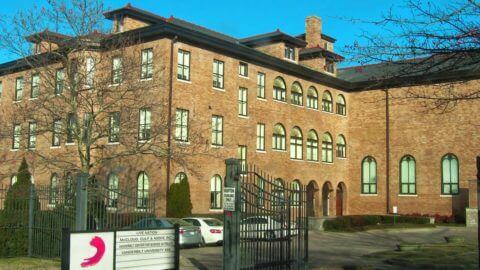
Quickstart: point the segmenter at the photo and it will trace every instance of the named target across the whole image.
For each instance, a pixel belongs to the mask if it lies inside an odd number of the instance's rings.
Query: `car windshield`
[[[223,226],[223,222],[217,219],[204,219],[204,222],[209,226]]]
[[[181,219],[171,218],[166,218],[168,219],[164,219],[168,222],[175,225],[176,224],[178,224],[180,226],[193,226],[192,224],[188,222]]]

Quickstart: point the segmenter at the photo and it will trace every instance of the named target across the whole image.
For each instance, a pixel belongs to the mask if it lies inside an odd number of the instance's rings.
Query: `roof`
[[[53,32],[47,29],[44,30],[44,31],[30,35],[31,36],[26,37],[26,40],[30,42],[38,42],[46,40],[49,41],[56,43],[62,43],[67,41],[73,37],[55,32]]]
[[[332,60],[336,61],[336,62],[345,60],[344,59],[344,57],[334,52],[328,50],[322,47],[314,47],[310,48],[307,48],[300,50],[299,54],[300,60],[312,58],[321,55]]]
[[[336,39],[328,35],[322,33],[321,36],[321,38],[327,41],[334,43],[336,42]],[[307,39],[305,37],[305,33],[300,34],[295,37],[303,40]]]
[[[253,36],[241,39],[240,40],[241,43],[247,46],[253,47],[280,42],[284,42],[288,43],[297,47],[304,47],[308,44],[305,41],[292,36],[282,32],[278,28],[276,31]]]

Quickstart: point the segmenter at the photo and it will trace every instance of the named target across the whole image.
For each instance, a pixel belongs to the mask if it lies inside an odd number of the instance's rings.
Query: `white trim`
[[[308,163],[318,164],[321,162],[317,161],[311,160],[306,160]]]
[[[223,212],[224,211],[223,208],[215,209],[211,209],[210,207],[209,212]]]
[[[239,74],[238,76],[241,78],[245,79],[249,79],[247,80],[251,79],[247,76],[244,76]]]
[[[249,116],[238,115],[239,118],[248,119],[249,119]]]
[[[317,109],[306,106],[304,107],[310,110],[317,111],[317,112],[320,111],[317,107]]]
[[[398,194],[399,197],[418,197],[418,194]]]
[[[333,161],[331,162],[320,161],[322,162],[322,164],[332,165],[335,163]]]
[[[140,82],[153,80],[153,77],[149,78],[141,79],[139,80]]]
[[[289,103],[292,105],[296,107],[306,108],[304,107],[306,106],[301,105],[293,104],[295,103]]]
[[[283,60],[295,63],[296,63],[298,62],[294,59],[292,59],[285,57],[284,57]]]
[[[20,150],[21,149],[17,149],[11,148],[10,151],[15,152]]]
[[[220,149],[224,148],[224,145],[212,145],[211,143],[211,147],[216,149]]]
[[[283,101],[272,98],[273,101],[276,102],[283,104],[288,104],[287,100]]]
[[[450,198],[455,197],[460,195],[458,194],[441,194],[440,197],[443,198]]]
[[[28,100],[32,101],[33,100],[37,100],[39,98],[37,97],[33,98],[29,98]]]
[[[334,115],[336,114],[332,111],[333,112],[324,111],[322,108],[321,112]]]
[[[258,153],[261,153],[264,154],[268,152],[265,150],[260,150],[256,149],[257,154]]]
[[[190,81],[185,80],[181,79],[178,79],[178,77],[177,77],[177,81],[183,83],[192,84],[192,82]]]
[[[60,146],[51,146],[50,149],[59,149],[62,147]]]
[[[117,207],[106,207],[106,210],[109,211],[117,211]]]
[[[290,160],[293,161],[299,162],[303,162],[306,161],[302,159],[304,158],[300,159],[295,159],[290,157]]]
[[[363,197],[374,197],[378,196],[378,193],[374,194],[362,194],[361,192],[360,196]]]
[[[121,143],[119,142],[108,142],[107,145],[118,145]]]
[[[272,148],[272,151],[276,152],[287,153],[287,150],[283,150],[275,149]]]
[[[17,100],[19,101],[14,100],[13,103],[16,104],[14,103],[19,103],[23,100]]]
[[[191,144],[190,141],[179,141],[175,140],[176,143],[182,145],[190,145]]]
[[[225,88],[222,88],[212,87],[212,89],[218,91],[222,92],[226,92]]]
[[[115,84],[110,84],[107,86],[112,87],[117,87],[121,85],[121,83],[117,83]]]
[[[257,96],[256,99],[263,102],[267,102],[267,99],[266,98],[262,98]]]
[[[345,157],[336,157],[336,159],[343,160],[347,160],[347,158]]]
[[[65,143],[65,146],[73,146],[76,144],[74,143]]]

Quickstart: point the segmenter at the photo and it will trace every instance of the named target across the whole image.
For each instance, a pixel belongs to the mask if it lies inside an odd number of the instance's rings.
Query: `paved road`
[[[383,267],[378,262],[367,261],[363,256],[371,253],[396,249],[396,245],[400,242],[437,243],[445,243],[444,236],[451,235],[457,235],[464,236],[468,242],[478,244],[477,239],[477,228],[453,227],[437,227],[435,228],[409,229],[375,230],[365,232],[351,233],[310,232],[309,236],[309,259],[310,269],[340,269],[355,265],[375,265],[375,267]],[[183,269],[222,269],[222,247],[204,247],[206,248],[188,249],[181,250],[182,261],[185,263]]]

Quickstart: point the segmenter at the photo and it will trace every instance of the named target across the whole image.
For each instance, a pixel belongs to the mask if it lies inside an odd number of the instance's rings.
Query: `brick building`
[[[378,65],[337,69],[337,63],[344,59],[334,52],[335,39],[323,33],[321,18],[313,16],[307,18],[305,33],[294,36],[279,31],[238,39],[172,17],[166,18],[129,6],[105,13],[105,18],[113,21],[113,34],[99,36],[102,42],[127,33],[138,38],[138,42],[128,47],[140,60],[150,59],[152,69],[160,71],[147,80],[139,80],[138,84],[158,82],[152,91],[157,99],[170,99],[168,105],[175,120],[170,136],[173,146],[194,147],[188,134],[197,132],[203,135],[208,152],[187,156],[183,163],[147,156],[126,157],[96,169],[96,179],[112,186],[139,190],[139,194],[148,193],[158,201],[158,214],[164,214],[167,184],[185,176],[189,181],[194,213],[221,212],[221,185],[225,172],[225,158],[238,157],[245,163],[252,163],[272,174],[285,184],[300,183],[308,185],[309,202],[314,206],[311,215],[320,216],[388,213],[396,206],[401,214],[462,214],[468,203],[468,181],[476,178],[475,157],[480,153],[479,102],[459,103],[453,112],[442,114],[425,110],[421,101],[391,98],[405,91],[419,89],[433,92],[445,82],[450,82],[457,92],[477,86],[480,73],[468,70],[413,80],[384,81],[375,75],[388,67]],[[52,184],[54,174],[56,181],[63,181],[68,172],[37,166],[32,150],[50,155],[72,151],[75,146],[64,142],[54,143],[51,133],[35,138],[36,147],[29,149],[29,121],[15,118],[16,104],[30,102],[26,94],[18,100],[19,78],[22,78],[21,90],[27,94],[34,83],[31,70],[20,60],[0,65],[0,111],[14,125],[5,123],[4,130],[14,130],[13,135],[1,138],[2,165],[0,183],[7,184],[15,180],[15,172],[23,156],[29,161],[35,183]],[[30,39],[43,54],[58,49],[67,37],[57,33],[43,32],[48,39]],[[159,118],[160,109],[149,111],[149,124]],[[105,140],[105,147],[113,151],[119,146]],[[106,70],[114,74],[115,64]],[[98,54],[114,55],[106,50]]]

